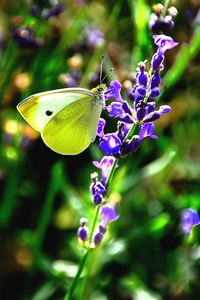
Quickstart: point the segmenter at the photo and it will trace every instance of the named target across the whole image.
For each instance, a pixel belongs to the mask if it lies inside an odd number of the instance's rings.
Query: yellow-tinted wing
[[[89,144],[94,141],[99,118],[102,110],[102,106],[95,102],[94,96],[85,96],[68,105],[58,112],[45,126],[41,133],[41,135],[46,145],[54,151],[62,154],[66,154],[71,155],[78,154],[88,147]]]
[[[94,94],[89,90],[80,88],[64,88],[66,89],[61,89],[50,91],[39,93],[31,96],[27,98],[18,104],[17,107],[18,110],[25,120],[35,129],[40,132],[41,132],[48,122],[53,118],[54,118],[57,113],[65,107],[73,102],[85,97],[93,97]]]

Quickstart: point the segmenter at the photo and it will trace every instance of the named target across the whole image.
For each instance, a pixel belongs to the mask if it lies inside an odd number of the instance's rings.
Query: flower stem
[[[133,137],[135,130],[137,126],[137,124],[133,124],[129,131],[124,139],[123,143],[124,141],[125,143],[128,139]]]
[[[84,255],[80,264],[79,267],[78,271],[73,281],[68,293],[65,295],[64,300],[71,300],[71,298],[78,282],[80,277],[85,264],[87,258],[90,251],[89,248],[84,254]]]
[[[164,5],[163,16],[165,16],[168,8],[170,4],[171,0],[165,0]]]
[[[90,235],[89,239],[89,243],[88,248],[85,253],[79,266],[76,276],[74,278],[71,286],[68,293],[66,295],[64,299],[65,300],[71,300],[71,298],[76,287],[83,270],[85,264],[88,256],[92,249],[93,248],[90,248],[92,240],[92,237],[95,229],[98,216],[100,208],[100,204],[99,206],[96,206],[96,210],[93,221]]]
[[[89,248],[91,246],[92,238],[96,225],[97,220],[100,208],[100,205],[96,206],[96,211],[94,217],[92,226],[90,234],[89,243]]]
[[[110,171],[107,178],[105,185],[106,189],[109,187],[113,177],[115,170],[117,164],[119,160],[119,158],[115,158],[115,160],[114,160]]]

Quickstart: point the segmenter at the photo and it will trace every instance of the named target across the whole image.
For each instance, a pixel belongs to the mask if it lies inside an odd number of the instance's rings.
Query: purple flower
[[[163,64],[162,64],[164,60],[164,54],[160,51],[158,51],[153,55],[151,63],[152,68],[154,71],[161,70],[163,68]]]
[[[104,128],[106,124],[106,121],[102,118],[100,118],[98,124],[97,131],[96,135],[100,137],[101,139],[104,135]]]
[[[41,38],[37,38],[36,39],[34,30],[32,28],[21,26],[19,26],[12,29],[12,35],[14,39],[20,48],[27,49],[38,49],[43,45],[43,41]]]
[[[80,220],[80,226],[77,232],[77,234],[79,238],[82,242],[84,242],[88,239],[88,235],[89,231],[87,227],[86,226],[87,222],[88,222],[87,218],[83,217]]]
[[[102,218],[102,223],[104,227],[106,227],[108,223],[116,220],[119,218],[119,215],[118,215],[114,206],[108,204],[103,206],[102,207],[100,211],[100,215]]]
[[[93,237],[93,241],[95,245],[96,246],[100,244],[104,236],[104,233],[105,235],[107,229],[106,228],[106,227],[101,224],[99,224],[99,231],[95,233]]]
[[[148,73],[146,71],[142,70],[140,71],[139,69],[139,71],[136,75],[137,80],[138,84],[146,87],[148,82],[148,77],[149,79]]]
[[[155,71],[155,72],[151,79],[151,89],[156,88],[154,87],[159,87],[161,80],[160,76],[159,71]]]
[[[90,190],[92,194],[94,203],[97,205],[99,205],[103,200],[103,195],[106,191],[106,189],[102,182],[97,181],[97,177],[96,179],[95,177],[90,187]]]
[[[166,50],[169,50],[173,48],[179,44],[173,40],[170,36],[167,36],[163,34],[159,35],[154,35],[153,37],[155,45],[157,45],[160,52],[164,54]]]
[[[85,36],[86,42],[88,46],[94,48],[101,47],[105,42],[105,38],[103,32],[99,30],[92,28],[87,28],[85,31]]]
[[[161,105],[158,111],[153,111],[148,114],[143,118],[143,122],[151,122],[156,120],[160,118],[160,116],[171,111],[171,107],[167,105],[163,105],[162,107]]]
[[[158,48],[156,53],[153,55],[149,72],[146,71],[147,67],[147,61],[140,62],[136,70],[136,83],[131,92],[132,105],[122,99],[121,94],[122,85],[117,80],[113,80],[104,96],[106,100],[113,98],[114,100],[107,106],[107,110],[110,116],[119,119],[117,123],[117,131],[105,134],[104,130],[106,123],[105,119],[100,119],[98,124],[97,133],[99,137],[99,147],[106,154],[100,162],[94,161],[93,163],[95,167],[101,169],[101,178],[99,182],[97,172],[92,174],[92,183],[90,187],[90,191],[92,195],[94,203],[100,207],[99,214],[102,220],[98,229],[92,237],[93,243],[91,248],[100,244],[106,232],[107,226],[110,222],[117,220],[119,216],[114,205],[110,204],[104,204],[103,200],[111,181],[114,169],[118,167],[117,163],[118,159],[138,149],[143,139],[149,137],[152,139],[159,139],[154,133],[155,126],[153,122],[164,114],[169,112],[172,109],[167,105],[161,105],[157,111],[155,99],[160,95],[160,72],[163,68],[164,55],[165,51],[174,48],[178,43],[174,42],[172,38],[163,34],[154,36],[154,41]],[[84,240],[88,237],[85,230],[82,225],[78,234],[81,239]],[[195,224],[200,223],[199,217],[198,219]],[[94,225],[96,226],[97,216]],[[192,226],[195,225],[193,221]],[[185,229],[188,231],[188,227]]]
[[[193,226],[200,224],[200,219],[198,213],[198,212],[191,208],[190,208],[182,211],[181,216],[181,229],[184,234],[189,235],[191,230]]]
[[[85,242],[88,238],[88,228],[84,227],[79,227],[77,234],[79,238],[82,242]]]
[[[111,81],[110,85],[107,91],[104,96],[105,98],[105,100],[112,98],[113,98],[117,101],[122,101],[121,94],[120,95],[122,85],[121,85],[119,81],[115,80],[114,80],[112,81]]]
[[[115,159],[113,156],[104,156],[101,161],[102,162],[93,161],[94,166],[100,169],[101,169],[102,175],[101,181],[104,183],[105,183],[109,173],[112,167],[112,165]],[[116,168],[118,167],[117,165]]]
[[[155,88],[152,88],[149,94],[150,99],[151,98],[155,98],[159,96],[160,94],[160,89],[157,87],[153,87]]]
[[[143,120],[143,119],[145,116],[147,112],[146,107],[141,107],[136,110],[136,115],[138,121],[139,119],[139,121]]]
[[[140,97],[144,98],[146,95],[147,90],[145,86],[141,85],[138,85],[138,86],[135,91],[135,93],[137,93],[139,97]]]
[[[133,152],[137,150],[141,142],[140,137],[139,135],[134,135],[131,140],[127,140],[123,145],[121,150],[122,156],[126,155]]]
[[[153,33],[168,32],[173,28],[174,24],[173,18],[175,18],[177,14],[177,10],[175,7],[171,7],[166,11],[167,15],[164,16],[163,13],[164,6],[161,7],[160,4],[156,4],[158,5],[154,5],[153,9],[155,13],[152,13],[149,20],[149,27],[152,31]]]
[[[119,102],[114,101],[107,107],[107,111],[108,111],[110,116],[113,117],[118,117],[123,118],[125,115],[125,113],[122,107],[123,103],[118,101]]]
[[[96,246],[100,244],[103,238],[104,234],[102,232],[98,232],[94,235],[93,240],[93,241],[95,245]]]
[[[108,111],[110,116],[113,117],[117,118],[117,117],[124,121],[128,123],[133,123],[132,113],[131,109],[129,105],[126,101],[120,101],[122,102],[117,101],[113,101],[107,108],[107,112]]]
[[[42,12],[42,16],[47,20],[52,17],[56,17],[60,15],[63,11],[64,9],[64,5],[62,4],[56,4],[52,5],[52,6],[48,8],[43,10]]]
[[[120,148],[122,144],[120,139],[119,138],[116,133],[110,133],[105,135],[104,135],[100,142],[99,147],[100,149],[104,151],[106,155],[120,155]]]
[[[158,139],[158,138],[155,134],[154,136],[154,131],[155,127],[153,123],[154,122],[150,122],[148,123],[143,124],[140,126],[140,130],[139,137],[140,135],[140,140],[142,140],[147,137],[149,137],[153,139]]]

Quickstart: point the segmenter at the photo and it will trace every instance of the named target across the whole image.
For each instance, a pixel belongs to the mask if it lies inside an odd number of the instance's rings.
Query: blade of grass
[[[62,185],[63,166],[62,162],[59,161],[54,164],[51,170],[51,171],[47,192],[46,197],[42,208],[37,227],[35,234],[34,248],[33,250],[37,253],[41,252],[42,245],[44,240],[47,229],[52,215],[53,206],[56,194],[57,194],[60,188],[61,183]]]

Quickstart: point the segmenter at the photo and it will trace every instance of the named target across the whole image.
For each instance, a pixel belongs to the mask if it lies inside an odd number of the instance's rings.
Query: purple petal
[[[106,155],[120,154],[121,141],[118,136],[114,133],[111,133],[109,134],[104,135],[99,145],[99,148],[104,151]]]
[[[101,169],[102,173],[102,179],[103,183],[105,183],[108,175],[109,175],[110,171],[112,167],[112,165],[115,159],[113,156],[104,156],[101,161],[102,162],[93,161],[94,166],[97,168]],[[118,166],[117,164],[116,169]]]
[[[154,87],[159,87],[161,80],[160,76],[159,71],[156,71],[152,77],[151,80],[151,89],[156,88]]]
[[[200,224],[200,219],[198,213],[198,212],[193,209],[189,208],[182,211],[181,216],[181,229],[184,234],[189,235],[191,230],[193,226]]]
[[[91,28],[87,28],[85,32],[86,43],[90,46],[96,48],[94,47],[99,47],[105,43],[105,40],[103,32],[97,29]]]
[[[102,222],[105,227],[106,227],[109,222],[117,220],[119,217],[119,216],[116,211],[115,207],[111,205],[106,205],[102,206],[102,207],[100,211],[100,214],[102,218]]]
[[[116,101],[112,102],[107,108],[108,112],[111,117],[119,118],[125,122],[130,123],[132,124],[133,122],[132,113],[131,109],[129,105],[126,101],[120,101],[122,102]]]
[[[102,138],[104,135],[104,128],[106,124],[106,121],[102,118],[100,118],[98,124],[97,131],[96,135]]]
[[[152,69],[155,71],[161,70],[163,67],[162,62],[163,64],[164,59],[164,55],[161,51],[157,51],[153,56],[151,62]]]
[[[151,98],[155,98],[159,96],[160,94],[160,89],[158,87],[154,87],[156,88],[151,89],[149,96]]]
[[[148,114],[143,118],[143,122],[151,122],[156,120],[160,118],[160,115],[158,111],[153,111],[155,112],[152,112]]]
[[[154,122],[150,122],[148,123],[143,124],[140,126],[140,130],[139,137],[140,135],[140,140],[142,140],[147,137],[149,137],[153,139],[158,139],[158,138],[155,134],[154,136],[154,131],[155,127],[153,123]]]
[[[137,81],[139,85],[142,85],[146,87],[147,86],[148,78],[148,73],[143,71],[144,72],[141,72],[137,73],[136,78],[137,76]]]
[[[144,122],[151,122],[156,120],[160,118],[160,116],[171,111],[171,107],[167,105],[163,105],[159,107],[159,110],[155,111],[152,112],[146,115],[143,119]]]
[[[171,111],[171,107],[167,105],[163,105],[159,107],[159,111],[160,115],[162,115]]]
[[[153,102],[148,102],[147,105],[147,113],[150,113],[154,111],[156,104],[156,103],[152,101]]]
[[[95,234],[93,238],[93,239],[95,246],[99,245],[100,244],[102,239],[103,239],[104,234],[101,232],[99,232]]]
[[[125,116],[125,112],[122,107],[123,106],[122,102],[113,101],[107,108],[107,112],[108,111],[110,116],[113,117],[118,118],[116,117],[123,118]]]
[[[158,47],[161,52],[164,53],[165,53],[166,50],[169,50],[173,48],[179,44],[173,40],[170,36],[167,36],[163,34],[160,35],[155,35],[153,36],[154,42]]]
[[[77,234],[80,240],[82,240],[84,243],[88,238],[88,228],[86,227],[79,227]]]
[[[119,81],[115,80],[114,80],[112,81],[111,81],[110,85],[107,91],[104,96],[105,98],[105,100],[112,98],[113,98],[117,101],[122,101],[121,95],[120,94],[122,85],[121,85]]]

